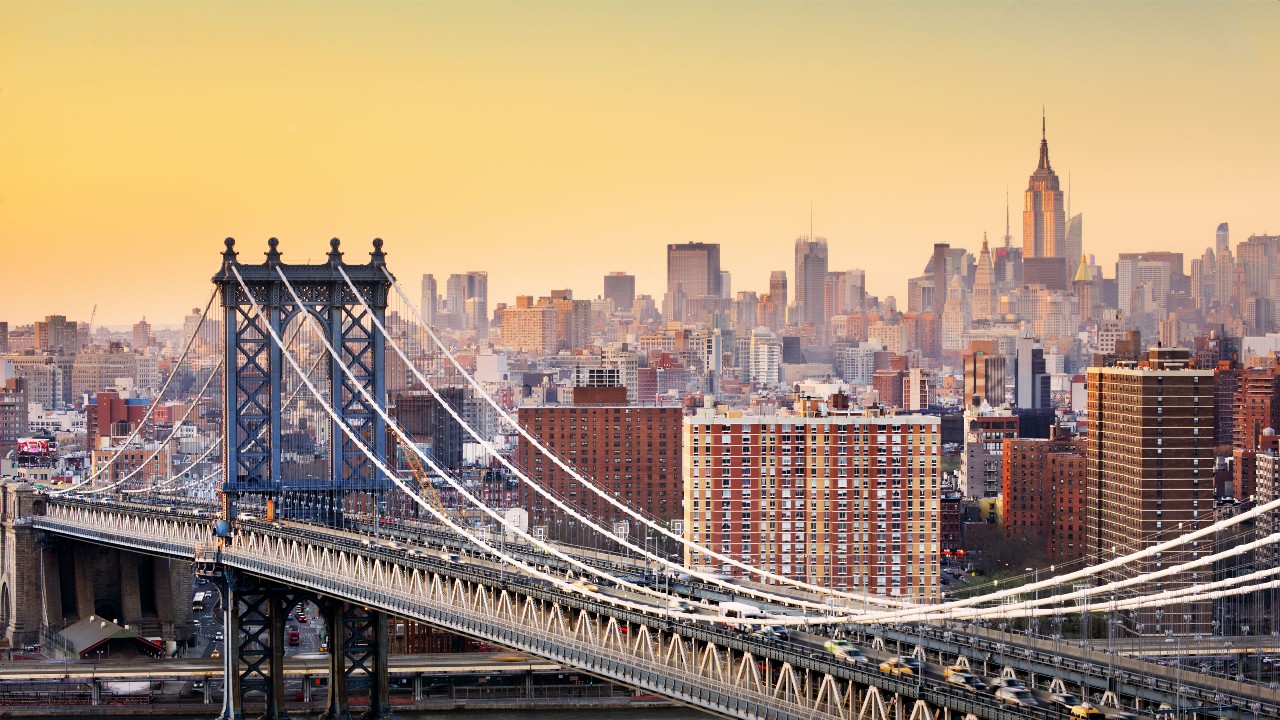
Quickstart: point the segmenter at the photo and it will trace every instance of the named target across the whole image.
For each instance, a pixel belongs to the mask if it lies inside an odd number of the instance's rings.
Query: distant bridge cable
[[[133,442],[152,416],[187,357],[196,340],[200,335],[199,331],[204,324],[214,300],[218,297],[218,290],[215,288],[201,313],[197,324],[169,375],[156,396],[137,425],[121,444],[119,448],[107,463],[77,486],[81,486],[92,482],[104,472],[108,470],[121,456],[129,444]],[[49,493],[54,496],[64,494],[67,490]]]
[[[514,464],[463,418],[414,364],[394,337],[386,331],[384,324],[374,315],[360,292],[340,265],[339,269],[350,288],[391,346],[414,375],[453,419],[505,467],[511,471],[535,492],[547,499],[561,510],[589,527],[669,569],[687,573],[739,595],[747,595],[777,603],[819,611],[830,611],[831,607],[824,603],[779,595],[734,584],[718,577],[688,568],[650,550],[646,547],[630,542],[628,538],[616,536],[594,518],[584,514],[548,490]],[[517,530],[506,518],[493,515],[503,526]],[[415,446],[414,450],[420,457],[427,458]],[[549,547],[545,543],[535,540],[539,547]],[[446,480],[456,488],[456,483],[446,476]],[[599,574],[599,569],[593,569],[592,573]],[[481,507],[486,512],[492,514],[487,508]]]
[[[914,603],[874,595],[840,591],[777,574],[751,565],[698,544],[653,521],[600,488],[540,442],[494,400],[461,364],[421,315],[420,311],[410,300],[389,270],[383,267],[383,271],[418,323],[471,386],[497,413],[499,417],[514,429],[542,454],[575,479],[585,488],[641,524],[677,542],[693,552],[713,558],[723,563],[781,584],[803,589],[828,597],[837,597],[862,603],[909,609],[919,607]],[[682,570],[706,582],[725,585],[724,581],[708,573],[682,566]],[[624,540],[623,544],[646,555],[650,553]],[[748,589],[732,585],[735,592],[744,593]],[[787,599],[793,605],[795,599]],[[421,381],[421,373],[416,373]],[[847,607],[837,609],[852,610]]]

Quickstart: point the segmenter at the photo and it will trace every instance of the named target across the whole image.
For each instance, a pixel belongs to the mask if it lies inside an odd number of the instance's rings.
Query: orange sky
[[[662,293],[666,242],[718,241],[735,289],[765,290],[770,269],[793,269],[792,240],[806,231],[812,202],[818,234],[831,240],[831,269],[866,268],[871,292],[905,297],[905,278],[923,268],[932,242],[945,241],[978,250],[983,231],[1003,235],[1005,186],[1012,191],[1016,243],[1020,194],[1036,161],[1041,104],[1047,104],[1051,158],[1060,175],[1072,174],[1072,211],[1085,213],[1084,247],[1109,266],[1117,252],[1159,248],[1200,254],[1220,221],[1230,221],[1235,242],[1254,232],[1279,232],[1280,4],[730,3],[81,4],[0,2],[0,319],[18,325],[52,312],[84,320],[97,302],[99,323],[172,322],[205,299],[223,237],[233,235],[252,258],[277,234],[287,261],[318,260],[335,234],[362,254],[372,236],[385,237],[392,268],[416,296],[419,274],[489,270],[491,304],[568,285],[581,297],[595,297],[607,270],[634,271],[642,292]]]

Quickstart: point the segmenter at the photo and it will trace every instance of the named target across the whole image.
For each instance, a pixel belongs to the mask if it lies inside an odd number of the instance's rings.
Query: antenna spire
[[[1005,247],[1009,248],[1011,244],[1010,221],[1010,210],[1008,185],[1006,185],[1006,231],[1004,237]]]
[[[813,220],[813,204],[811,200],[810,215],[810,232],[809,237],[810,241],[814,241]]]
[[[1045,107],[1042,103],[1042,140],[1047,139],[1046,128],[1046,116]]]

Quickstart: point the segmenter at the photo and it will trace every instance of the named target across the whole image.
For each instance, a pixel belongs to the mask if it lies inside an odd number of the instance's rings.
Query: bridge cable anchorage
[[[133,489],[124,489],[120,490],[120,494],[134,494],[156,490],[171,486],[179,479],[187,475],[199,464],[208,458],[214,450],[218,448],[222,441],[222,437],[217,437],[214,441],[202,454],[188,464],[188,467],[182,471],[174,474],[168,480],[156,485],[147,488]]]
[[[922,607],[916,603],[874,595],[835,590],[767,571],[698,544],[653,521],[600,488],[540,442],[494,400],[462,365],[429,325],[389,271],[383,268],[385,274],[419,325],[424,330],[476,392],[493,408],[501,419],[515,430],[543,455],[597,496],[643,525],[679,543],[690,551],[704,555],[747,572],[785,585],[802,589],[828,597],[837,597],[866,604],[908,609]],[[698,570],[681,566],[682,570],[708,583],[726,586],[723,580]],[[624,545],[647,556],[649,552],[625,539],[619,539]],[[749,589],[729,584],[736,593],[747,593]],[[847,606],[836,610],[848,612],[861,611]],[[410,362],[410,367],[422,382],[421,374]],[[475,436],[474,430],[464,423],[464,427]],[[795,599],[788,599],[794,605]]]
[[[387,467],[383,460],[373,453],[364,441],[339,415],[313,384],[310,378],[302,374],[300,365],[292,352],[287,348],[274,328],[266,323],[265,327],[271,339],[281,351],[282,357],[293,367],[314,397],[347,438],[385,475],[420,506],[437,518],[440,522],[493,556],[567,592],[577,589],[570,583],[556,576],[538,569],[494,547],[484,539],[473,535],[465,528],[426,501],[402,478]],[[639,612],[653,612],[656,608],[600,594],[598,599]],[[262,317],[262,310],[236,267],[231,265],[230,270],[249,298],[254,314]],[[692,619],[698,616],[685,613],[669,613],[674,617]]]
[[[933,618],[952,610],[1020,595],[1046,588],[1052,588],[1095,576],[1100,572],[1115,569],[1125,565],[1169,550],[1178,546],[1280,508],[1280,498],[1191,532],[1118,558],[1045,580],[966,599],[952,601],[932,606],[928,615]],[[920,614],[916,612],[900,610],[881,614],[881,621],[890,621]],[[1091,588],[1086,594],[1095,594],[1108,585]],[[1142,578],[1154,574],[1148,573],[1134,577]],[[1052,600],[1062,596],[1056,595],[1048,598]]]
[[[609,532],[593,518],[583,514],[577,509],[549,491],[513,463],[462,417],[415,365],[400,345],[371,310],[362,294],[340,266],[339,271],[357,299],[395,351],[410,370],[452,418],[505,467],[511,471],[535,492],[547,499],[558,508],[604,536]],[[730,590],[734,593],[764,599],[774,603],[829,613],[832,608],[825,603],[778,595],[729,583],[713,575],[707,575],[704,579],[713,584]],[[613,537],[624,545],[667,568],[703,577],[702,573],[687,568],[626,539]],[[512,524],[482,507],[480,508],[495,518],[504,528],[519,530]],[[457,490],[459,486],[446,476],[446,480]],[[426,459],[425,455],[414,446],[414,452]],[[396,426],[392,420],[387,418],[388,426]],[[599,569],[592,569],[593,573],[599,575]],[[842,613],[848,608],[838,608]],[[406,437],[405,443],[411,444]],[[538,542],[540,548],[544,543]]]
[[[188,406],[181,419],[173,425],[167,437],[156,448],[148,458],[118,481],[99,487],[84,488],[89,481],[57,492],[51,492],[49,496],[59,496],[69,493],[80,495],[91,495],[110,491],[122,485],[130,480],[154,461],[159,454],[176,436],[192,412],[199,407],[200,403],[204,398],[213,380],[218,376],[218,372],[222,366],[222,361],[220,360],[206,380],[194,401]],[[159,481],[153,480],[152,485],[142,489],[148,490],[154,487]]]
[[[429,456],[415,445],[395,420],[370,395],[362,383],[358,383],[353,373],[330,342],[318,332],[318,336],[333,360],[362,395],[364,400],[377,411],[406,448],[410,449],[465,498],[504,527],[528,542],[590,574],[595,575],[640,594],[667,600],[667,594],[626,580],[586,563],[531,535],[526,531],[507,522],[505,518],[473,495]],[[295,289],[281,270],[277,267],[277,272],[295,303],[307,316],[313,325],[319,322],[308,306],[302,302]],[[771,619],[761,619],[758,624],[772,624],[777,621]],[[378,323],[379,330],[385,334],[385,327]],[[577,590],[597,594],[578,586]],[[369,316],[377,323],[376,316],[370,312]],[[641,606],[651,610],[651,606]],[[610,596],[600,595],[604,599]]]
[[[115,454],[104,466],[78,485],[82,485],[90,483],[114,464],[133,441],[153,415],[185,360],[200,334],[199,332],[207,317],[209,311],[218,295],[218,290],[215,288],[201,313],[196,326],[192,334],[170,373],[156,397],[150,405],[134,430],[128,435]],[[66,490],[55,492],[49,492],[50,496],[58,496],[74,490],[75,486]]]

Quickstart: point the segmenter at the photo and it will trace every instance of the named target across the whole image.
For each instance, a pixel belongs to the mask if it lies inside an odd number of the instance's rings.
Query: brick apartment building
[[[1006,538],[1030,541],[1043,548],[1054,562],[1063,562],[1084,557],[1085,447],[1082,441],[1067,439],[1034,439],[1012,438],[1003,440],[1002,507],[1001,515]]]

